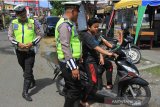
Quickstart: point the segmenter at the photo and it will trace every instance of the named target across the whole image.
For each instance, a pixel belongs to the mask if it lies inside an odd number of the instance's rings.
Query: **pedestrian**
[[[56,45],[59,62],[60,67],[65,81],[65,100],[64,107],[79,107],[80,105],[81,88],[80,81],[80,76],[78,67],[79,61],[81,54],[81,46],[78,34],[76,30],[76,25],[74,24],[78,21],[77,20],[79,9],[80,2],[65,2],[64,4],[65,10],[64,15],[61,17],[56,26],[55,33]]]
[[[35,85],[35,80],[33,74],[33,68],[35,60],[35,53],[36,48],[35,48],[41,39],[43,35],[43,33],[41,32],[39,23],[35,20],[27,18],[25,6],[23,5],[18,5],[14,7],[14,11],[15,11],[17,18],[13,20],[12,21],[9,27],[8,35],[9,39],[11,42],[15,47],[17,58],[20,66],[22,67],[23,71],[24,82],[22,95],[24,99],[28,101],[32,101],[32,99],[28,93],[28,91],[29,89],[34,87]]]

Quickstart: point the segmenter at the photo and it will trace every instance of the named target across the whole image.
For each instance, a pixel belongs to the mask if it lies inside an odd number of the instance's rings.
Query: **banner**
[[[8,10],[13,10],[13,5],[11,5],[7,4],[7,6],[5,3],[5,9]]]

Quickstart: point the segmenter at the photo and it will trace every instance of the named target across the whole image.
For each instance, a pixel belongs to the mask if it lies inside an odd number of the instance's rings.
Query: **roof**
[[[121,0],[121,1],[115,4],[115,10],[120,9],[129,8],[133,7],[137,7],[142,4],[142,0]]]

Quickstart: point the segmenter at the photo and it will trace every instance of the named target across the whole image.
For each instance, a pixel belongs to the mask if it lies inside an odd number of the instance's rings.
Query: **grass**
[[[142,71],[145,71],[149,73],[151,73],[155,75],[160,76],[160,66],[156,66],[156,67],[149,68]]]

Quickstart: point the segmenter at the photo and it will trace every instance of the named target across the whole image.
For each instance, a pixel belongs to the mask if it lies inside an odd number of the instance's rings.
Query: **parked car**
[[[60,18],[56,16],[47,16],[44,21],[43,26],[44,32],[46,36],[54,36],[55,30],[56,25]]]

